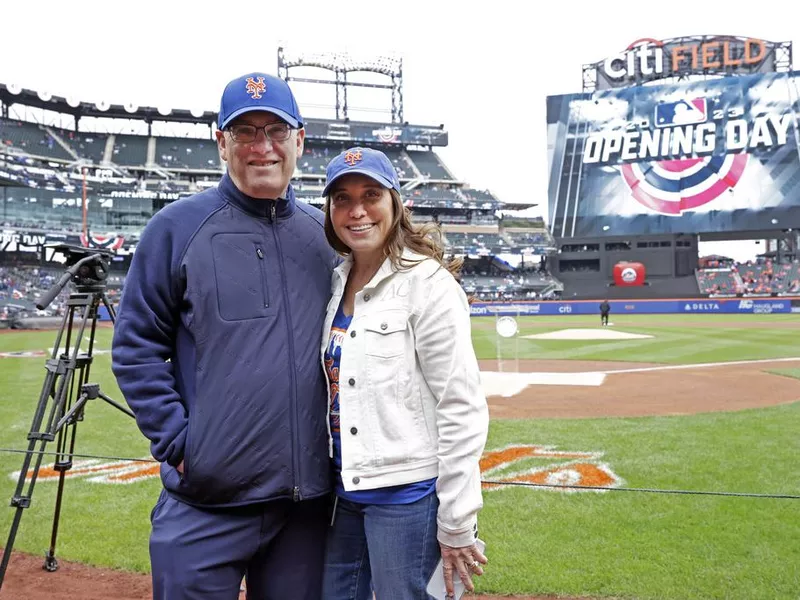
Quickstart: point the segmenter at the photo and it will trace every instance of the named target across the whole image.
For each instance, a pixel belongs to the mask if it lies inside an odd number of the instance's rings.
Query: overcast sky
[[[257,69],[277,74],[277,49],[280,44],[294,51],[342,50],[375,55],[394,53],[403,59],[405,120],[417,124],[444,124],[450,135],[449,147],[438,151],[455,175],[478,188],[488,188],[503,201],[530,201],[546,206],[545,96],[581,91],[581,66],[621,51],[632,41],[646,36],[659,39],[696,34],[726,34],[795,42],[795,63],[800,49],[800,3],[790,0],[671,3],[636,0],[534,2],[495,0],[488,2],[414,0],[391,2],[358,0],[269,2],[229,0],[214,3],[140,0],[132,2],[25,2],[6,0],[0,10],[0,81],[64,96],[74,94],[83,100],[217,110],[220,92],[229,79]],[[301,103],[331,103],[333,92],[320,90],[316,99],[304,94]],[[305,113],[313,117],[316,107],[306,107]]]

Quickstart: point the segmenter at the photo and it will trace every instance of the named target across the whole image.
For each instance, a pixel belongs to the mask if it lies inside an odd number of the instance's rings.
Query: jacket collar
[[[271,218],[271,207],[274,203],[277,220],[289,217],[296,211],[296,200],[293,188],[290,183],[285,197],[274,200],[253,198],[245,194],[238,189],[228,174],[226,172],[218,185],[218,190],[225,200],[251,215],[263,218]]]
[[[381,266],[369,282],[364,288],[364,290],[377,287],[382,281],[398,271],[387,256]],[[353,264],[353,256],[351,254],[346,256],[345,260],[338,265],[334,271],[338,276],[338,284],[334,293],[342,293],[346,282]],[[424,260],[428,257],[414,252],[405,247],[401,258],[412,263]]]

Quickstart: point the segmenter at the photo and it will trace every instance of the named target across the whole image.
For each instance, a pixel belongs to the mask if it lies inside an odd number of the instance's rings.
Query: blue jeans
[[[412,504],[392,505],[358,504],[339,498],[334,523],[328,535],[323,580],[323,600],[371,600],[374,589],[377,600],[429,600],[430,596],[424,591],[441,555],[437,539],[436,517],[439,503],[435,492]]]

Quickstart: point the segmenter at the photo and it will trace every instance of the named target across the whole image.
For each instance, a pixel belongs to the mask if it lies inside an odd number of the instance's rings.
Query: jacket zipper
[[[286,306],[290,369],[290,374],[292,386],[292,409],[291,413],[292,421],[292,451],[293,473],[293,485],[292,498],[295,503],[302,499],[299,484],[299,480],[301,479],[296,436],[298,430],[297,425],[298,421],[297,412],[297,395],[294,364],[295,355],[292,335],[293,329],[287,286],[287,281],[279,237],[277,229],[275,200],[270,204],[270,220],[273,227],[273,235],[277,251],[277,256],[283,284],[284,301]]]
[[[264,300],[263,304],[264,308],[269,308],[269,295],[267,285],[267,279],[265,275],[264,270],[263,260],[265,255],[260,246],[256,245],[256,252],[257,258],[262,262],[259,266],[261,278],[262,286],[262,291],[264,295]]]
[[[333,451],[332,432],[330,422],[331,415],[330,414],[331,399],[330,392],[330,381],[325,363],[324,354],[325,350],[321,348],[320,351],[320,361],[325,379],[327,407],[326,408],[326,423],[328,438],[328,453],[329,459],[333,459]],[[323,330],[328,332],[327,336],[330,336],[330,325]],[[325,323],[327,325],[327,315]]]

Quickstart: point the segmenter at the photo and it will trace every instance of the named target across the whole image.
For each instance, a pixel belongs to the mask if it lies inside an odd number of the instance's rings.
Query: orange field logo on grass
[[[601,492],[609,488],[619,487],[624,482],[601,460],[603,452],[558,451],[552,446],[526,445],[513,445],[505,448],[485,452],[480,461],[482,479],[493,483],[483,483],[483,490],[494,490],[517,486],[502,484],[530,483],[539,485],[527,489],[574,492],[585,491]],[[127,484],[159,476],[160,464],[144,458],[141,462],[122,461],[104,462],[97,460],[74,461],[72,468],[66,472],[66,478],[81,478],[94,483],[117,484]],[[56,481],[61,474],[51,465],[41,467],[38,477],[38,481]],[[515,464],[522,468],[522,464],[537,459],[558,459],[557,463],[541,467],[523,468],[514,469]],[[564,488],[556,486],[585,486],[593,489],[582,490],[572,487]],[[15,480],[20,476],[18,471],[10,475]]]
[[[127,484],[159,476],[160,464],[144,458],[142,462],[123,461],[109,462],[103,462],[96,460],[74,461],[71,469],[66,472],[66,478],[83,478],[94,483]],[[57,481],[61,472],[54,470],[54,464],[41,466],[37,481]],[[10,476],[16,480],[21,473],[17,471]],[[29,472],[27,478],[29,481],[33,472]]]
[[[485,452],[480,462],[484,490],[494,490],[518,486],[502,484],[538,484],[530,489],[576,492],[602,492],[606,489],[622,486],[623,481],[611,469],[608,465],[600,461],[603,452],[560,451],[551,446],[523,445],[514,445],[502,449]],[[558,463],[545,466],[514,470],[513,467],[532,459],[561,459]],[[574,487],[550,487],[552,486],[583,486],[591,489],[583,490]]]

